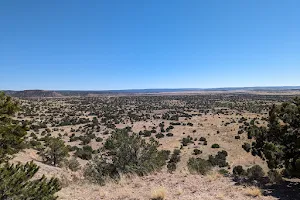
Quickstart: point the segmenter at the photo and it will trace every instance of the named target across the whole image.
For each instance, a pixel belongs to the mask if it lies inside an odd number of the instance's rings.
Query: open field
[[[264,196],[252,187],[236,186],[233,180],[229,177],[225,177],[218,172],[219,167],[215,167],[207,176],[191,174],[187,166],[190,157],[208,159],[210,155],[214,155],[223,150],[228,153],[227,159],[228,165],[224,168],[230,172],[238,165],[248,168],[254,165],[260,165],[267,173],[268,169],[265,161],[243,150],[242,145],[253,141],[247,132],[247,127],[254,123],[258,126],[266,126],[269,107],[273,104],[277,104],[289,100],[294,97],[295,93],[273,93],[241,92],[237,93],[221,92],[210,93],[189,94],[155,95],[107,96],[81,97],[33,98],[19,99],[22,110],[16,114],[15,119],[30,127],[26,138],[27,144],[27,150],[16,155],[14,161],[25,162],[33,160],[40,166],[39,174],[45,174],[49,177],[55,176],[61,179],[63,184],[63,189],[58,193],[59,199],[151,199],[156,190],[164,190],[165,199],[261,199],[279,199],[279,197],[271,194]],[[128,177],[123,175],[119,183],[109,181],[105,186],[101,186],[89,183],[83,176],[84,166],[103,150],[106,141],[116,129],[126,129],[126,127],[148,141],[153,137],[159,142],[159,150],[166,150],[172,153],[174,149],[180,150],[180,160],[176,165],[176,170],[170,173],[165,165],[160,171],[141,177],[137,176]],[[69,148],[71,157],[76,157],[82,168],[75,173],[63,166],[51,166],[43,163],[43,159],[38,153],[43,147],[43,140],[48,136],[61,138]],[[91,147],[92,151],[82,153],[87,146]],[[217,144],[219,148],[212,148],[212,144]],[[199,154],[195,155],[195,150],[201,150]]]

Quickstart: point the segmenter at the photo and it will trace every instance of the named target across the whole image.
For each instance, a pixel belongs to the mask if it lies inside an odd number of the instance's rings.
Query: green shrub
[[[229,177],[230,173],[228,170],[224,169],[220,169],[218,172],[222,175],[227,177],[228,175]]]
[[[44,163],[51,165],[56,166],[60,165],[69,155],[68,153],[68,149],[65,145],[64,141],[58,138],[48,137],[45,142],[45,146],[46,148],[40,151],[39,150],[39,154],[42,158]]]
[[[24,199],[42,199],[53,200],[58,198],[54,194],[61,189],[58,179],[54,178],[47,180],[44,175],[39,179],[35,178],[33,181],[32,179],[39,169],[37,165],[32,162],[29,162],[24,165],[20,164],[9,164],[9,160],[12,156],[20,151],[25,145],[24,141],[27,128],[25,122],[21,127],[16,121],[12,120],[12,116],[19,110],[18,103],[8,96],[7,96],[2,92],[0,92],[0,161],[0,199],[6,200],[13,199],[19,200]]]
[[[247,178],[251,181],[255,180],[257,181],[261,180],[264,176],[265,174],[262,168],[258,165],[255,165],[251,167],[252,168],[247,169]]]
[[[6,163],[0,167],[0,199],[41,199],[54,200],[58,198],[54,194],[61,189],[58,179],[54,178],[47,180],[44,175],[39,179],[32,180],[33,176],[38,172],[39,168],[37,165],[32,162],[23,165],[19,164],[15,165]]]
[[[92,158],[93,150],[91,146],[85,145],[87,146],[83,146],[83,148],[78,148],[75,153],[75,157],[76,156],[84,160],[91,160]]]
[[[84,170],[84,177],[91,181],[91,182],[96,183],[102,185],[104,185],[108,178],[118,181],[120,179],[120,175],[115,166],[111,163],[110,163],[105,159],[101,157],[97,157],[87,164]]]
[[[268,173],[268,178],[270,183],[280,183],[282,181],[282,177],[280,173],[276,170],[270,170]]]
[[[188,144],[193,143],[193,138],[189,136],[187,138],[183,138],[181,142],[183,146],[187,146]]]
[[[72,171],[74,171],[74,172],[79,170],[81,168],[80,164],[77,159],[73,157],[74,158],[70,158],[72,159],[66,161],[65,163],[68,168]]]
[[[190,158],[188,161],[188,168],[191,173],[196,173],[200,174],[205,175],[212,169],[212,167],[211,163],[206,160],[199,158]]]
[[[242,147],[246,152],[250,152],[251,148],[251,145],[248,143],[244,143],[242,146]]]
[[[148,142],[144,139],[138,134],[129,134],[128,130],[122,129],[115,132],[107,139],[104,146],[107,152],[102,152],[110,156],[106,159],[100,158],[100,160],[94,159],[88,166],[86,170],[86,174],[90,177],[95,177],[96,182],[103,184],[106,178],[119,177],[119,173],[126,174],[136,174],[142,176],[147,174],[161,169],[165,165],[168,158],[169,151],[158,151],[159,143],[152,138]]]
[[[168,162],[167,168],[169,173],[171,173],[175,171],[177,167],[177,163],[180,162],[180,155],[181,151],[177,149],[176,148],[173,152],[173,154],[171,156],[170,160]]]
[[[213,148],[220,148],[219,144],[214,144],[210,147]]]
[[[245,176],[246,174],[246,172],[241,165],[237,165],[239,166],[235,166],[233,169],[233,174],[236,176],[240,177],[241,176]]]
[[[175,134],[171,133],[167,133],[166,135],[167,137],[171,137]]]
[[[197,155],[202,154],[202,151],[198,149],[194,149],[193,153],[194,151],[194,155]]]
[[[228,155],[228,153],[227,152],[223,150],[223,151],[218,152],[216,156],[212,156],[212,155],[209,156],[209,160],[208,161],[214,166],[224,167],[228,166],[228,163],[226,162],[226,158]]]
[[[164,138],[164,134],[160,133],[156,134],[155,136],[157,139]]]
[[[97,141],[95,142],[102,142],[103,140],[103,138],[99,137],[98,136],[95,140]]]

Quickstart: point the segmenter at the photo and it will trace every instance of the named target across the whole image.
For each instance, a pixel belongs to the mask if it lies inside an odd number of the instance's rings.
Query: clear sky
[[[0,0],[0,89],[61,89],[84,90],[161,88],[200,88],[256,86],[300,86],[300,0],[155,0],[53,0],[49,1],[35,0]]]

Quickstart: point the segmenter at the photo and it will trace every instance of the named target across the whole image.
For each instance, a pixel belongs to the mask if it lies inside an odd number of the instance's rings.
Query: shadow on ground
[[[283,183],[276,185],[266,186],[264,187],[265,191],[265,195],[268,195],[273,196],[281,200],[300,200],[300,183],[298,182],[284,181]]]

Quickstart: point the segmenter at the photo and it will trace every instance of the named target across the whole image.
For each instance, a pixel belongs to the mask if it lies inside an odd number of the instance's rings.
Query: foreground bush
[[[53,200],[57,198],[53,195],[61,189],[58,179],[52,178],[48,181],[44,176],[39,179],[31,180],[39,169],[33,162],[27,163],[25,165],[19,164],[15,165],[7,163],[11,157],[11,156],[19,152],[24,147],[24,137],[26,134],[26,128],[13,123],[12,117],[18,109],[18,104],[13,101],[11,97],[7,96],[2,92],[0,92],[0,199],[7,200],[31,200],[35,199],[46,200]]]
[[[300,98],[298,97],[289,102],[285,102],[280,105],[273,105],[269,111],[268,124],[268,128],[262,127],[256,127],[255,125],[251,127],[250,131],[252,131],[254,136],[255,141],[252,146],[252,154],[257,155],[263,158],[268,162],[268,166],[271,170],[276,169],[280,169],[285,167],[286,175],[293,177],[300,177],[300,160],[299,145],[300,141],[299,137],[300,119]]]
[[[53,195],[61,189],[58,179],[54,178],[47,180],[44,175],[42,178],[31,181],[32,177],[36,174],[39,169],[39,167],[32,162],[23,165],[19,164],[15,165],[6,164],[0,168],[0,199],[32,199],[51,200],[58,199]]]
[[[84,176],[89,180],[94,183],[96,183],[101,185],[104,186],[107,179],[112,179],[116,181],[117,181],[120,179],[120,175],[118,171],[117,170],[116,166],[111,163],[110,163],[105,159],[101,157],[95,157],[92,161],[88,163],[84,171]]]
[[[151,137],[149,143],[139,135],[135,133],[131,134],[125,129],[121,129],[123,130],[118,130],[110,136],[107,140],[105,144],[105,148],[102,156],[95,159],[91,162],[87,166],[85,175],[89,178],[91,178],[98,183],[103,184],[106,178],[112,178],[117,179],[122,174],[136,174],[142,176],[147,174],[161,169],[165,165],[169,155],[169,152],[165,151],[159,151],[158,149],[159,143],[152,138]],[[109,155],[108,157],[104,155]]]

